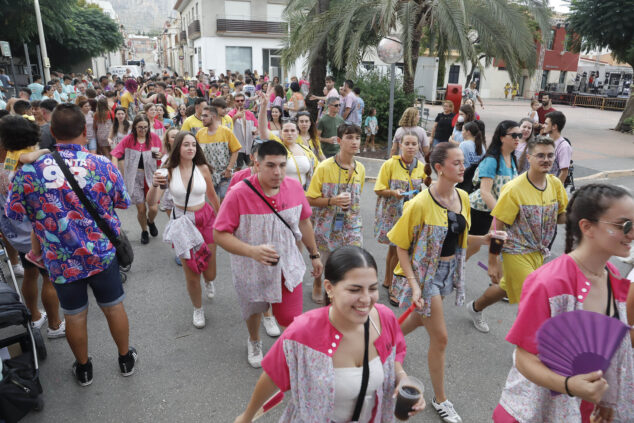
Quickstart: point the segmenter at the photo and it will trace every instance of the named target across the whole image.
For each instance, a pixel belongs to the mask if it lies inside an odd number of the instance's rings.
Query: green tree
[[[118,29],[118,25],[96,5],[87,3],[83,0],[45,0],[40,2],[40,7],[48,51],[52,66],[65,69],[74,64],[106,52],[116,50],[123,42],[123,38]],[[21,43],[34,44],[39,44],[33,0],[0,0],[0,20],[3,24],[0,29],[0,39],[10,41],[14,51],[20,51]]]
[[[289,22],[296,31],[292,46],[287,46],[286,56],[290,61],[307,54],[309,62],[319,53],[312,48],[316,40],[329,40],[334,49],[332,58],[335,66],[340,67],[345,64],[348,73],[353,75],[361,61],[360,53],[376,45],[376,40],[389,34],[398,33],[403,44],[405,68],[404,72],[403,87],[406,92],[413,92],[415,68],[425,28],[431,28],[448,47],[458,51],[463,62],[478,65],[478,46],[508,63],[509,72],[517,73],[535,57],[532,34],[524,16],[518,10],[514,3],[522,3],[542,28],[549,28],[548,11],[543,0],[523,0],[516,2],[505,0],[439,0],[432,2],[424,0],[360,0],[356,1],[332,0],[328,11],[310,20],[305,18],[295,23],[293,17],[301,16],[302,9],[295,9],[296,14],[290,17]],[[308,6],[317,0],[296,0]],[[375,34],[371,39],[368,33]]]
[[[634,10],[631,0],[572,0],[570,6],[570,15],[568,16],[569,28],[580,36],[573,38],[573,48],[577,51],[599,50],[606,48],[610,49],[614,58],[620,61],[627,63],[634,68],[634,26],[633,22]],[[634,116],[634,94],[630,89],[630,95],[623,113],[615,130],[620,130],[624,120],[629,117]]]

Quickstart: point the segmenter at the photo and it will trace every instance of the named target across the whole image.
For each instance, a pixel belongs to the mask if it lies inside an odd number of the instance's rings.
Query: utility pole
[[[50,74],[50,62],[47,53],[43,28],[40,10],[39,0],[34,0],[36,19],[38,29],[41,52],[43,65],[44,75],[44,84],[48,83],[51,79]]]

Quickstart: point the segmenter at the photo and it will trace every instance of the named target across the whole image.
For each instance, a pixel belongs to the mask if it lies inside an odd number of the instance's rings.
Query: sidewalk
[[[554,105],[554,108],[566,114],[567,122],[562,134],[571,141],[573,148],[573,157],[575,169],[575,180],[583,180],[587,177],[598,178],[618,178],[629,175],[634,176],[634,136],[611,130],[616,126],[621,115],[621,111],[610,111],[561,105]],[[489,142],[497,124],[503,120],[508,119],[519,121],[523,117],[527,116],[530,108],[527,100],[484,99],[484,109],[478,106],[476,110],[486,127],[486,137]],[[366,177],[375,178],[378,174],[382,160],[359,157],[366,168]],[[441,105],[425,105],[430,111],[430,119],[426,126],[428,132],[433,127],[435,116],[442,111]],[[394,120],[399,121],[397,115]]]

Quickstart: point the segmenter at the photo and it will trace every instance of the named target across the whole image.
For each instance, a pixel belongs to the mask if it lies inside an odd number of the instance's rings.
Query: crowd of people
[[[496,422],[625,422],[634,420],[634,331],[618,348],[609,373],[593,372],[564,378],[541,362],[534,334],[544,322],[566,311],[584,308],[634,325],[634,291],[608,259],[630,256],[634,200],[628,190],[608,184],[591,184],[573,190],[571,142],[562,135],[567,118],[544,96],[524,118],[499,122],[489,141],[475,104],[485,107],[474,85],[467,89],[457,114],[452,101],[445,101],[429,135],[420,125],[419,109],[408,107],[400,120],[389,159],[382,164],[375,186],[374,239],[388,248],[382,285],[392,306],[407,308],[411,313],[398,322],[393,310],[379,303],[379,271],[374,257],[363,247],[361,199],[367,175],[357,153],[374,149],[378,125],[375,108],[369,108],[362,126],[365,105],[354,82],[347,79],[337,91],[334,77],[326,76],[323,96],[313,94],[306,79],[293,77],[287,85],[248,70],[242,73],[228,71],[220,75],[200,73],[191,79],[169,74],[124,78],[60,75],[43,86],[40,78],[6,102],[1,119],[0,230],[15,273],[23,277],[22,290],[36,329],[47,323],[48,338],[66,337],[74,356],[73,372],[80,386],[92,384],[92,361],[87,348],[87,289],[89,285],[106,318],[118,352],[121,375],[133,375],[139,352],[131,345],[117,250],[123,241],[111,242],[85,204],[84,194],[114,233],[123,235],[116,210],[136,206],[142,246],[160,235],[156,220],[160,210],[170,218],[161,237],[173,247],[173,259],[183,270],[186,290],[193,306],[192,325],[202,329],[206,323],[203,298],[215,298],[217,246],[231,255],[231,276],[247,331],[247,363],[263,370],[249,402],[234,422],[249,422],[277,392],[289,394],[283,422],[393,422],[397,391],[410,379],[403,363],[407,351],[406,338],[422,325],[429,336],[428,368],[433,394],[431,405],[445,423],[463,422],[444,385],[448,336],[443,299],[455,291],[455,306],[463,306],[478,332],[490,331],[483,310],[502,299],[520,306],[507,340],[518,348],[492,420]],[[490,286],[477,298],[466,300],[465,261],[487,245]],[[304,313],[303,282],[307,268],[304,255],[310,260],[312,302],[323,306]],[[560,224],[565,224],[566,254],[546,263]],[[271,337],[279,337],[269,351],[264,353],[259,326]],[[421,396],[405,414],[419,413],[427,405]],[[38,275],[43,277],[41,298],[45,311],[38,310]],[[309,102],[317,102],[317,117],[306,109]],[[66,177],[72,176],[84,195],[78,194]]]

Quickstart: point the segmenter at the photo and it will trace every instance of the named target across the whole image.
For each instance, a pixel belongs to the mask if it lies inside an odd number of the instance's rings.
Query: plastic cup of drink
[[[409,419],[409,412],[411,412],[414,405],[420,400],[424,393],[424,385],[419,379],[409,376],[407,376],[401,383],[397,396],[395,410],[395,417],[401,421],[405,421]]]
[[[167,178],[168,174],[168,169],[164,168],[160,168],[155,172],[157,173],[162,177]],[[162,189],[167,189],[167,183],[163,184],[161,184],[160,187]]]
[[[491,231],[491,239],[489,247],[489,254],[499,255],[501,252],[503,246],[508,237],[507,232],[503,231]]]
[[[348,210],[350,206],[351,195],[352,194],[348,192],[344,192],[340,194],[345,198],[347,198],[348,203],[346,206],[342,206],[343,211],[344,210]]]
[[[160,151],[160,147],[157,147],[153,146],[152,148],[151,146],[151,150],[153,157],[157,157],[159,155]]]

